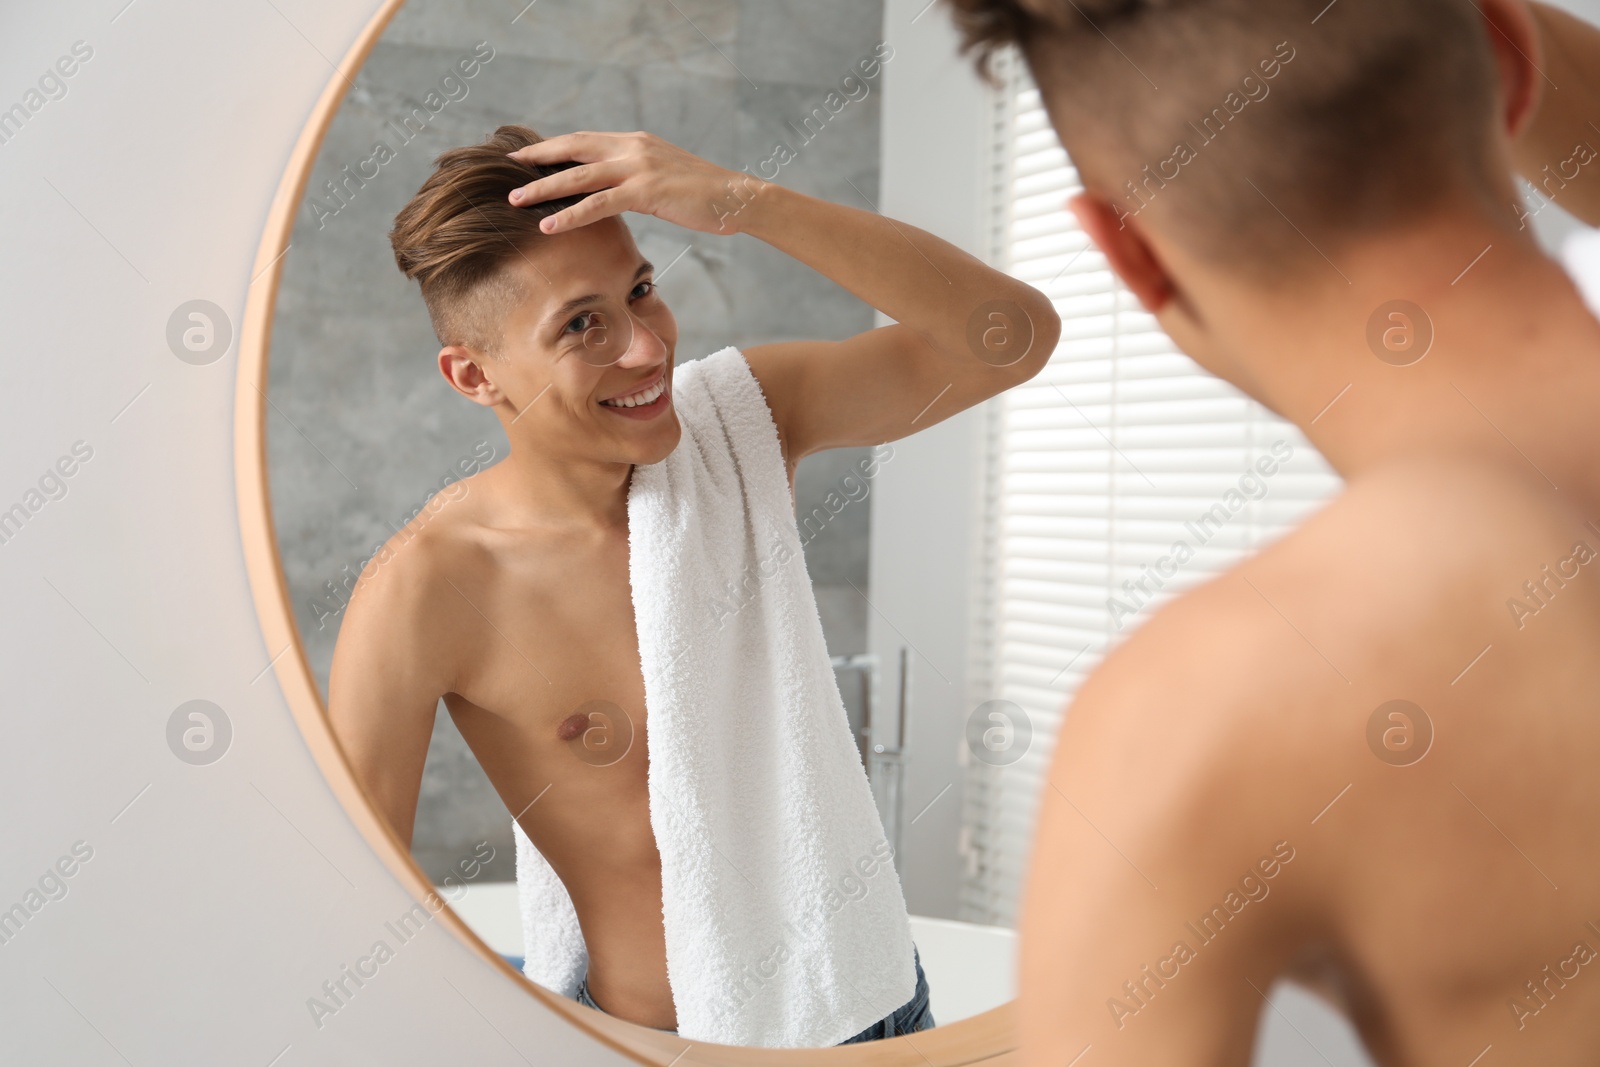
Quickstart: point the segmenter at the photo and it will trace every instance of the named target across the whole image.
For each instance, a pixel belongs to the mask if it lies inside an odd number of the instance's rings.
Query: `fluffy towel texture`
[[[514,819],[513,826],[516,854],[516,872],[524,940],[524,974],[532,981],[570,998],[576,996],[588,964],[586,947],[571,898],[553,869]]]
[[[667,968],[681,1037],[708,1042],[767,1047],[823,1047],[843,1041],[902,1006],[916,989],[912,942],[904,897],[834,677],[804,560],[776,429],[763,394],[740,350],[731,347],[675,368],[672,390],[683,437],[665,461],[634,468],[629,491],[630,578],[646,697],[650,819],[661,857]],[[575,994],[587,960],[571,902],[561,883],[518,826],[515,831],[528,978],[567,996]]]

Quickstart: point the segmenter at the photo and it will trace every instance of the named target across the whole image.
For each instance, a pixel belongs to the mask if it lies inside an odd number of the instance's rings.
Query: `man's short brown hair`
[[[975,51],[979,72],[991,78],[990,56],[1005,45],[1018,44],[1086,186],[1132,214],[1150,208],[1150,217],[1195,255],[1270,278],[1291,259],[1311,261],[1349,237],[1402,223],[1436,206],[1443,197],[1486,199],[1492,187],[1489,143],[1497,81],[1487,28],[1469,0],[1163,0],[951,0],[964,54]]]
[[[449,149],[436,158],[434,171],[397,215],[389,237],[399,269],[409,278],[417,279],[440,345],[461,345],[493,357],[501,357],[504,319],[527,294],[506,266],[543,234],[539,221],[583,199],[587,193],[526,206],[511,206],[507,195],[517,187],[575,165],[571,162],[538,167],[509,158],[507,153],[544,139],[525,125],[502,125],[480,144]]]

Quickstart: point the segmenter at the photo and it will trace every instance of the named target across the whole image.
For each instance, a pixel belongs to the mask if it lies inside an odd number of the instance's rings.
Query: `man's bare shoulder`
[[[1472,672],[1534,672],[1538,656],[1568,656],[1585,641],[1600,640],[1600,581],[1589,575],[1600,534],[1517,473],[1465,462],[1417,461],[1362,476],[1298,528],[1241,565],[1167,604],[1095,670],[1068,711],[1057,766],[1088,797],[1118,805],[1129,834],[1175,856],[1204,845],[1233,861],[1285,834],[1286,819],[1304,827],[1356,776],[1404,755],[1372,748],[1401,742],[1391,719],[1374,735],[1370,721],[1393,700],[1485,724],[1452,738],[1453,744],[1487,749],[1496,743],[1495,704],[1462,685]],[[1524,583],[1543,581],[1556,568],[1567,575],[1564,588],[1543,600],[1565,616],[1559,647],[1512,642],[1527,621],[1507,602],[1527,597]]]
[[[1600,535],[1535,476],[1468,462],[1416,461],[1363,475],[1301,526],[1241,565],[1165,605],[1098,667],[1067,711],[1041,805],[1023,922],[1040,936],[1020,953],[1022,972],[1058,980],[1076,1005],[1120,988],[1131,995],[1109,1002],[1118,1028],[1154,995],[1163,1008],[1253,1019],[1272,975],[1324,983],[1361,1023],[1363,1006],[1403,1001],[1416,1014],[1467,997],[1476,1013],[1504,1012],[1504,995],[1542,967],[1548,946],[1570,944],[1585,918],[1559,903],[1594,899],[1600,874],[1590,841],[1600,813],[1600,722],[1592,713],[1600,672]],[[1166,980],[1197,951],[1218,981],[1163,991],[1140,968],[1148,963]],[[1444,1033],[1451,1022],[1432,1017],[1411,1032]],[[1380,1035],[1397,1020],[1367,1020],[1362,1033]]]
[[[388,538],[363,569],[350,605],[350,612],[372,615],[400,614],[407,616],[439,607],[450,591],[451,575],[471,566],[481,554],[480,542],[471,528],[446,508],[431,517],[425,510]]]
[[[1112,654],[1085,686],[1072,714],[1149,695],[1185,693],[1185,705],[1235,708],[1231,715],[1208,716],[1202,725],[1220,729],[1262,698],[1276,703],[1285,691],[1337,693],[1366,681],[1432,677],[1440,670],[1460,669],[1515,618],[1506,605],[1543,567],[1572,556],[1578,541],[1600,549],[1600,532],[1528,481],[1488,465],[1437,461],[1391,465],[1354,481],[1307,521],[1255,556],[1166,605]]]
[[[476,478],[453,484],[461,490],[436,494],[371,556],[359,575],[341,626],[340,642],[391,649],[382,659],[386,663],[426,651],[428,660],[442,667],[447,665],[451,634],[469,633],[474,613],[468,590],[490,585],[495,556],[481,518],[482,486],[476,487],[480,500],[473,500],[468,488]]]
[[[543,527],[513,519],[518,489],[496,482],[492,468],[451,486],[456,492],[439,494],[390,537],[365,565],[348,609],[344,627],[354,626],[411,647],[431,647],[435,660],[448,661],[452,651],[470,651],[482,628],[557,616],[573,595],[573,567],[587,565],[595,558],[593,533]]]

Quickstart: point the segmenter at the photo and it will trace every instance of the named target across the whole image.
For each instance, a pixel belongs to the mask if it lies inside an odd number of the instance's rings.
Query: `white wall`
[[[0,657],[6,728],[0,748],[0,913],[19,903],[76,841],[93,854],[0,948],[0,1060],[8,1064],[338,1066],[351,1063],[624,1064],[624,1057],[586,1039],[432,923],[404,945],[385,931],[412,903],[360,837],[317,771],[270,671],[245,575],[233,488],[233,408],[237,346],[205,367],[178,360],[165,339],[170,314],[192,298],[215,302],[237,331],[266,214],[292,144],[332,69],[377,6],[375,0],[275,0],[271,3],[100,0],[71,4],[8,4],[0,22],[0,109],[8,108],[78,40],[93,48],[61,99],[46,101],[0,149],[0,317],[10,341],[0,369],[0,511],[17,502],[80,439],[93,454],[0,550]],[[208,766],[186,764],[168,747],[168,720],[182,703],[201,697],[222,707],[234,731],[225,756]],[[305,1000],[384,937],[397,953],[319,1030]]]
[[[980,515],[978,497],[982,442],[982,408],[974,408],[900,441],[874,480],[869,571],[874,612],[869,620],[868,646],[883,662],[885,703],[895,694],[899,648],[909,646],[907,757],[900,869],[912,913],[955,919],[960,878],[957,845],[962,787],[958,755],[970,706],[967,685],[969,568]],[[928,0],[886,0],[884,37],[897,51],[886,68],[883,105],[881,210],[986,259],[984,152],[988,112],[980,85],[968,62],[955,57],[956,34],[942,5],[926,11]]]

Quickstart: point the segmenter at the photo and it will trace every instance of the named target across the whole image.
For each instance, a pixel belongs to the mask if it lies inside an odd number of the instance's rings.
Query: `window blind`
[[[1029,743],[988,762],[964,751],[961,919],[1012,927],[1028,865],[1036,810],[1063,717],[1080,683],[1111,650],[1164,602],[1218,573],[1286,531],[1338,489],[1339,481],[1299,431],[1185,357],[1114,275],[1063,204],[1081,185],[1045,114],[1025,66],[1013,51],[997,57],[1003,87],[992,94],[991,262],[1049,295],[1062,319],[1061,339],[1049,363],[1034,379],[988,402],[980,557],[974,590],[970,708],[1000,699],[1013,705],[1032,727]]]

